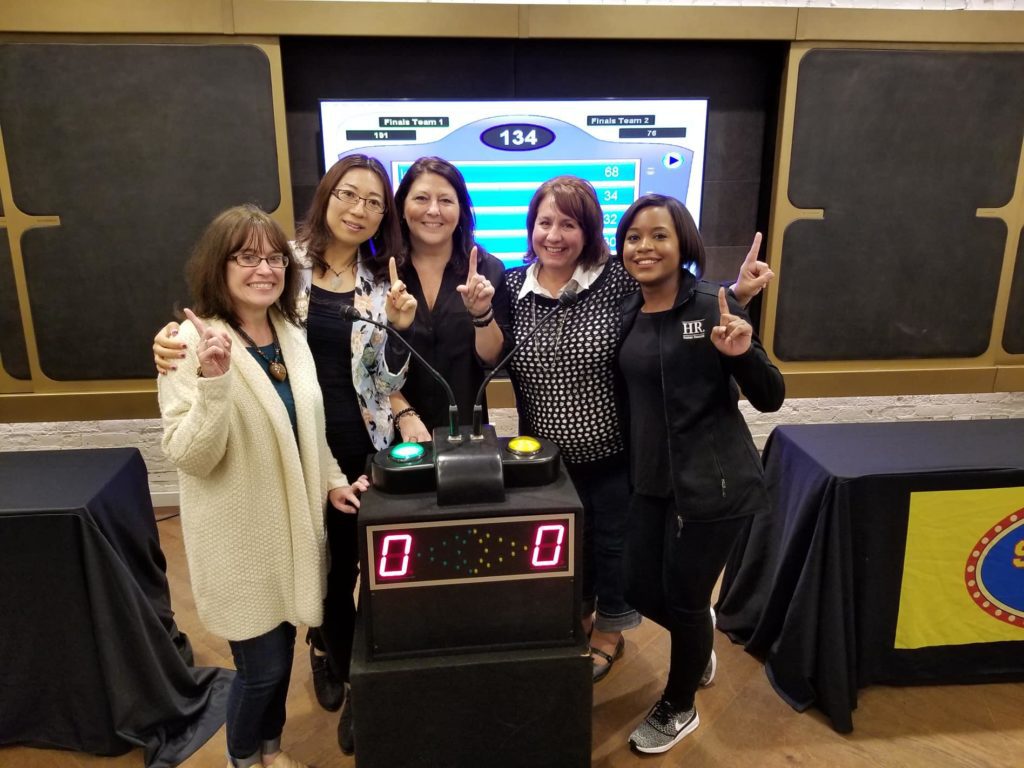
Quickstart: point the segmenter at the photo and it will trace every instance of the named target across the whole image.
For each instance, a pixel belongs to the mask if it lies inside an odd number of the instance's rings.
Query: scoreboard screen
[[[417,587],[464,583],[569,577],[574,576],[574,517],[572,513],[522,517],[503,517],[434,522],[367,526],[368,575],[370,591],[399,587]]]
[[[325,168],[346,154],[363,153],[379,159],[389,171],[396,187],[413,162],[421,156],[439,156],[455,164],[465,177],[474,208],[477,242],[511,267],[520,264],[527,248],[526,215],[529,201],[541,182],[565,174],[582,177],[594,185],[604,213],[604,233],[612,252],[619,217],[637,197],[650,192],[670,195],[683,201],[699,225],[708,109],[708,100],[610,100],[554,101],[320,101],[320,112]]]

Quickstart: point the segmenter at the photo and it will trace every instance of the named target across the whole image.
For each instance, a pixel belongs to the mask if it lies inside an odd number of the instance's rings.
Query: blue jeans
[[[264,634],[244,641],[229,641],[237,672],[228,695],[226,722],[228,753],[234,763],[243,766],[257,764],[264,743],[279,740],[286,718],[286,703],[297,628],[286,622]],[[254,755],[257,762],[251,762]]]
[[[584,509],[583,552],[583,615],[588,616],[596,609],[595,629],[604,632],[617,632],[637,626],[641,620],[640,614],[626,603],[624,555],[626,522],[630,502],[629,469],[626,453],[605,459],[581,464],[566,464],[567,470],[581,500]]]

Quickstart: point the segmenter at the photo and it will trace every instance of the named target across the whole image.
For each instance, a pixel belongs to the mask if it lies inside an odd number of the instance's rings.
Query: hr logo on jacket
[[[684,340],[704,339],[705,335],[704,326],[703,327],[704,319],[688,321],[681,321],[682,331],[682,336]]]

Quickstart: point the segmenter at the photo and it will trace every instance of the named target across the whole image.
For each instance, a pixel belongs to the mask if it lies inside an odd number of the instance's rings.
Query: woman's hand
[[[362,475],[350,485],[338,487],[329,491],[328,497],[331,504],[335,509],[347,514],[356,514],[360,505],[359,494],[368,490],[370,483],[366,476]]]
[[[398,424],[399,432],[403,442],[415,442],[420,443],[432,441],[432,436],[422,420],[416,413],[407,413],[399,420]]]
[[[474,246],[469,256],[469,266],[466,284],[457,286],[456,290],[460,293],[467,311],[474,318],[482,318],[491,310],[491,304],[495,291],[493,286],[487,278],[477,272],[477,263],[478,249]]]
[[[769,284],[775,275],[766,263],[758,260],[762,237],[759,231],[755,236],[751,247],[742,264],[736,281],[730,288],[739,303],[744,307]]]
[[[179,328],[179,323],[171,322],[163,327],[154,338],[153,347],[154,360],[158,374],[165,375],[171,371],[176,370],[176,361],[185,357],[186,344],[176,338]]]
[[[751,325],[740,317],[732,314],[726,299],[725,288],[719,288],[719,307],[721,316],[719,324],[711,330],[711,340],[716,349],[725,356],[739,356],[750,350],[753,330]]]
[[[187,318],[192,322],[200,336],[198,347],[198,357],[203,378],[214,378],[227,372],[230,368],[231,339],[227,333],[207,326],[191,310],[186,308],[184,312]]]
[[[407,329],[412,323],[414,319],[417,305],[416,299],[407,292],[405,284],[398,277],[396,261],[393,256],[389,263],[389,267],[391,287],[387,294],[385,305],[387,318],[390,325],[399,331]]]

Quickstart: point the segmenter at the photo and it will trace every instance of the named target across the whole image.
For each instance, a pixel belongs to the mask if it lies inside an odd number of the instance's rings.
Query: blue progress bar
[[[512,188],[500,186],[483,188],[469,184],[469,192],[475,208],[527,208],[538,185],[526,188]],[[599,186],[595,185],[598,199],[602,206],[609,205],[630,205],[636,198],[636,189],[632,181]]]
[[[527,235],[525,229],[519,231],[497,230],[486,230],[478,228],[475,233],[477,242],[490,253],[501,256],[505,261],[511,255],[518,259],[526,253],[528,244]],[[611,251],[615,251],[615,230],[606,228],[603,233]]]
[[[560,175],[575,175],[593,183],[614,181],[635,182],[638,178],[639,160],[625,160],[537,161],[517,160],[513,161],[465,161],[453,162],[462,173],[468,185],[503,183],[531,183],[536,185]],[[396,166],[397,182],[401,181],[412,162],[398,162]]]

